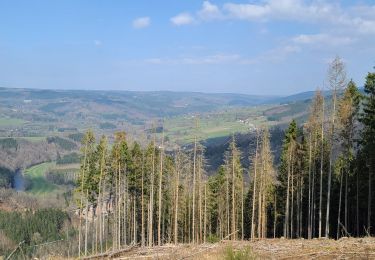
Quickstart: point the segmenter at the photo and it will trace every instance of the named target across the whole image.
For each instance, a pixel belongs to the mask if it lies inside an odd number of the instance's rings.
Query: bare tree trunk
[[[345,213],[345,219],[344,217],[345,223],[345,227],[347,231],[348,229],[348,168],[345,172],[345,211],[344,215]]]
[[[144,152],[142,152],[142,165],[141,172],[142,170],[141,183],[141,246],[144,247],[145,245],[145,236],[144,219]]]
[[[277,216],[277,202],[276,193],[274,196],[274,218],[273,233],[273,238],[276,238],[276,232]]]
[[[368,208],[367,225],[368,231],[370,234],[371,224],[371,207],[372,201],[371,203],[372,195],[372,178],[371,173],[372,167],[369,167],[369,171],[368,176],[369,177],[368,182]]]
[[[241,240],[244,240],[244,185],[242,175],[241,178]]]
[[[356,178],[356,227],[357,237],[359,237],[359,178],[358,174],[359,176],[359,171],[357,171]]]
[[[303,176],[300,176],[300,205],[299,203],[300,207],[300,215],[299,220],[300,218],[299,225],[300,225],[299,228],[299,238],[303,237],[302,236],[303,224],[303,194],[302,196],[303,192],[303,189],[304,185]]]
[[[340,170],[340,184],[339,201],[338,215],[337,224],[337,234],[336,238],[339,239],[340,234],[340,230],[341,218],[340,220],[341,214],[341,209],[342,191],[343,175],[342,170]]]
[[[196,242],[195,235],[195,201],[196,183],[196,164],[197,146],[197,138],[195,134],[194,140],[193,165],[193,185],[192,204],[192,239],[194,244]]]
[[[87,156],[87,152],[88,146],[86,142],[84,152],[84,158],[82,171],[81,188],[80,205],[79,214],[79,235],[78,248],[78,252],[79,258],[81,255],[81,249],[82,223],[82,216],[83,198],[83,191],[85,180],[85,173]]]
[[[134,195],[133,200],[133,244],[137,244],[137,233],[136,226],[137,228],[136,217],[136,198]]]
[[[311,199],[312,195],[311,172],[312,165],[311,167],[312,161],[312,136],[310,131],[309,138],[309,157],[308,168],[309,174],[308,179],[309,177],[309,184],[308,182],[309,187],[308,204],[308,239],[311,239],[312,237],[312,229],[311,224],[312,226],[311,215]]]
[[[85,256],[87,256],[87,252],[88,240],[88,189],[86,189],[86,206],[85,223]]]
[[[294,170],[293,161],[293,157],[292,155],[291,178],[291,206],[290,223],[290,238],[293,238],[294,236]]]
[[[162,186],[163,168],[163,154],[164,136],[164,131],[163,129],[163,134],[161,147],[160,152],[160,167],[159,180],[159,184],[158,201],[159,199],[158,208],[158,246],[162,245],[161,244],[161,224],[162,206]]]
[[[151,179],[150,200],[149,204],[150,209],[149,218],[148,223],[149,221],[148,236],[148,243],[149,247],[153,246],[153,208],[154,198],[153,200],[154,194],[154,185],[155,167],[155,133],[154,135],[153,151],[152,156],[152,168]]]
[[[178,152],[176,156],[176,174],[175,193],[175,209],[174,228],[174,243],[177,244],[178,242],[178,215],[179,189],[179,175],[180,165],[179,160],[180,152],[178,149]]]
[[[198,177],[198,196],[199,214],[199,243],[202,243],[202,196],[201,183],[202,175],[201,177],[202,160],[202,156],[200,156],[199,159]]]
[[[259,187],[258,204],[258,238],[262,238],[262,217],[263,209],[262,205],[263,185],[263,173],[264,175],[263,168],[262,171],[260,173],[260,182]]]
[[[256,136],[256,147],[254,165],[254,169],[253,188],[252,205],[252,209],[251,228],[251,239],[254,239],[255,233],[255,221],[254,223],[255,217],[255,210],[256,192],[257,173],[258,154],[258,150],[259,140],[258,130],[257,129]]]
[[[234,152],[234,148],[232,151],[232,218],[231,222],[233,237],[232,235],[232,240],[236,240],[236,217],[235,210],[235,185],[236,181],[235,174],[235,164],[234,159],[235,161]],[[234,144],[234,136],[233,138],[233,146]]]
[[[206,239],[207,233],[206,231],[207,227],[207,184],[205,184],[204,187],[204,222],[203,239],[203,243],[206,243]]]
[[[290,201],[290,186],[291,170],[292,152],[292,148],[290,145],[289,150],[288,168],[287,185],[287,190],[286,203],[285,210],[284,235],[285,238],[289,238],[289,219]]]
[[[226,216],[227,220],[226,218],[227,226],[227,235],[231,234],[230,233],[230,218],[229,214],[230,216],[229,195],[229,177],[227,172],[226,174]]]
[[[321,132],[321,151],[320,178],[320,188],[319,207],[319,238],[321,238],[322,234],[322,195],[323,177],[323,173],[324,155],[324,101],[323,101],[322,105]]]

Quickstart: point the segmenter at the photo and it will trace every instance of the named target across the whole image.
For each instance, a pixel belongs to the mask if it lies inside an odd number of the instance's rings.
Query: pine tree
[[[339,134],[341,142],[341,146],[342,150],[340,158],[340,166],[338,171],[340,172],[340,184],[339,209],[341,210],[341,199],[343,179],[343,175],[345,175],[345,204],[344,225],[345,229],[348,229],[348,178],[350,173],[353,172],[353,162],[355,155],[355,145],[356,123],[358,118],[360,99],[360,94],[354,82],[350,81],[344,92],[343,97],[338,104],[338,125],[340,130]],[[339,211],[338,218],[337,239],[339,235],[339,227],[341,224],[340,214],[340,210]]]
[[[368,209],[367,218],[367,226],[368,230],[371,226],[372,206],[372,178],[375,172],[375,152],[374,154],[375,146],[375,88],[375,73],[368,73],[364,87],[365,94],[364,98],[363,107],[363,112],[360,119],[363,125],[361,140],[362,149],[366,159],[366,165],[368,169],[368,200],[367,211]]]

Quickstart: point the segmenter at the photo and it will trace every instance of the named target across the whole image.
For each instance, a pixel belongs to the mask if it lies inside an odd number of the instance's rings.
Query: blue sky
[[[374,1],[276,0],[263,0],[259,1],[241,0],[183,1],[173,0],[158,1],[144,0],[131,1],[119,0],[86,0],[34,1],[2,0],[0,4],[0,86],[8,87],[70,89],[172,90],[179,91],[225,92],[273,95],[285,95],[324,87],[328,62],[338,54],[345,61],[349,78],[353,78],[359,85],[363,84],[365,76],[375,64],[375,5]]]

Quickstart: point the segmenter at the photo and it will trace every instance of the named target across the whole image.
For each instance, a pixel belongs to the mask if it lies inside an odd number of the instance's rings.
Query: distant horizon
[[[325,92],[329,92],[329,89],[320,89],[318,88],[314,90],[309,90],[282,95],[260,94],[256,94],[236,92],[215,92],[195,91],[173,90],[137,90],[115,89],[94,89],[74,88],[76,89],[70,88],[63,88],[59,89],[51,88],[34,88],[12,87],[8,87],[0,85],[0,89],[8,89],[27,90],[44,91],[42,90],[53,91],[59,91],[64,92],[75,91],[80,92],[78,91],[105,92],[118,92],[151,93],[161,92],[180,93],[186,93],[209,94],[216,94],[221,95],[219,94],[228,95],[241,95],[259,97],[279,98],[292,96],[307,93],[312,93],[318,90]],[[362,89],[362,86],[357,88]]]

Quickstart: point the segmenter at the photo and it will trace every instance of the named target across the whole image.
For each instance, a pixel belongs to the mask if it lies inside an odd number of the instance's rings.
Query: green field
[[[31,137],[21,137],[18,139],[24,139],[31,142],[38,142],[46,140],[46,137],[42,136],[33,136]]]
[[[25,121],[21,119],[11,118],[0,118],[0,127],[11,126],[17,126],[21,125],[25,123]]]
[[[39,142],[47,139],[45,138],[47,137],[37,136],[33,136],[31,137],[0,137],[0,139],[15,138],[13,139],[20,140],[25,140],[31,142]]]
[[[214,112],[201,114],[197,121],[194,116],[179,116],[166,119],[164,123],[165,131],[165,135],[172,141],[181,144],[191,143],[194,139],[195,127],[196,122],[198,125],[198,139],[201,140],[225,136],[235,133],[241,133],[249,131],[253,127],[269,123],[263,113],[270,106],[259,106],[261,107],[245,108],[229,108]]]
[[[46,180],[44,175],[48,169],[55,166],[55,162],[49,162],[45,163],[39,164],[27,169],[24,173],[25,177],[29,180],[31,185],[30,186],[31,188],[27,191],[33,194],[37,195],[41,195],[52,192],[60,188],[56,185],[51,183]]]

